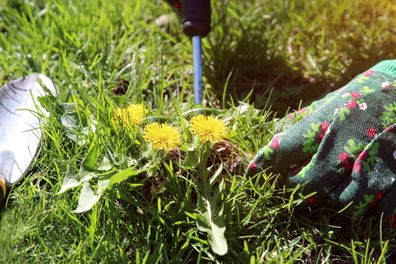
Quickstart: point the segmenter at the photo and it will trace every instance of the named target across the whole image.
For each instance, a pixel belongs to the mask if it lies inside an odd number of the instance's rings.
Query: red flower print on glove
[[[256,165],[254,161],[251,161],[249,165],[249,170],[252,171],[256,168]]]
[[[372,70],[368,70],[363,73],[363,74],[365,77],[369,77],[375,73],[376,72]]]
[[[364,160],[368,155],[368,154],[364,149],[359,155],[357,159],[357,162],[359,160],[360,161]]]
[[[279,148],[280,146],[280,141],[278,136],[275,136],[272,141],[271,146],[272,149],[275,150]]]
[[[342,165],[346,172],[350,172],[352,170],[353,166],[352,157],[351,158],[347,152],[342,152],[344,153],[339,154],[338,158],[341,165]]]
[[[358,173],[360,173],[362,168],[362,161],[364,161],[368,155],[367,156],[367,152],[363,150],[359,155],[354,164],[353,168],[353,172]]]
[[[321,132],[325,133],[329,127],[331,125],[326,121],[325,121],[320,124],[320,128]]]
[[[353,166],[353,172],[358,173],[360,173],[362,166],[360,161],[356,161]]]
[[[373,70],[368,70],[362,74],[366,77],[369,77],[375,73],[375,71]]]
[[[375,128],[371,127],[367,129],[367,136],[371,138],[374,138],[377,134],[377,130]]]
[[[359,99],[357,98],[361,97],[361,93],[359,92],[352,92],[351,95],[353,98],[354,99]]]
[[[317,137],[317,143],[320,143],[323,139],[330,125],[327,121],[325,121],[320,124],[320,129],[319,133]]]
[[[357,107],[357,104],[355,100],[353,99],[351,100],[348,102],[347,102],[346,106],[349,110],[350,109]]]

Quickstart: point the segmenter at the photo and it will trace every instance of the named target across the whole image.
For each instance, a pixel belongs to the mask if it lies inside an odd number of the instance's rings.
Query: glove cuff
[[[392,77],[396,78],[396,60],[386,60],[377,64],[370,69],[371,70],[387,74],[391,76]]]

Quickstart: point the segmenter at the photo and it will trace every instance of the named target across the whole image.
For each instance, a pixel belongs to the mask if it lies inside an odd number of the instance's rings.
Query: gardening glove
[[[45,110],[41,108],[39,102],[37,101],[38,97],[45,95],[43,85],[51,92],[55,93],[53,84],[51,80],[45,76],[40,74],[34,74],[7,84],[0,88],[0,206],[6,194],[6,188],[19,181],[27,172],[38,150],[39,145],[42,133],[37,112],[38,109],[42,113],[46,114]]]
[[[270,143],[259,151],[249,165],[247,176],[269,167],[270,172],[279,173],[283,176],[287,185],[291,186],[304,185],[303,191],[308,194],[316,193],[306,200],[309,205],[318,205],[326,202],[332,207],[345,210],[353,219],[366,213],[378,215],[383,212],[387,215],[395,214],[396,202],[396,67],[396,60],[382,62],[356,77],[344,87],[329,94],[321,100],[315,102],[306,108],[281,120],[280,125],[289,128],[274,136]],[[294,119],[297,123],[290,126]]]

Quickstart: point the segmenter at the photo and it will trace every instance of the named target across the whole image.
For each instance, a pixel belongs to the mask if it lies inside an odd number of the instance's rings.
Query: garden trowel
[[[0,88],[0,204],[4,200],[7,188],[19,181],[28,171],[38,150],[42,134],[40,124],[39,115],[47,115],[46,111],[42,108],[37,100],[40,96],[45,96],[45,89],[55,95],[55,89],[51,80],[46,76],[39,74],[33,74],[7,84]]]

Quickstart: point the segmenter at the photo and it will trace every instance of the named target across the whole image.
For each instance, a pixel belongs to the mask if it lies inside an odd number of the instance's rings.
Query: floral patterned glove
[[[338,209],[343,209],[354,218],[358,217],[367,212],[376,215],[383,212],[388,216],[396,213],[396,71],[396,60],[381,62],[362,74],[356,77],[344,87],[330,94],[294,115],[290,115],[282,120],[280,124],[288,124],[298,118],[302,119],[284,131],[276,135],[269,144],[259,151],[254,159],[249,165],[247,176],[255,173],[262,169],[267,169],[285,176],[287,184],[291,186],[304,185],[304,192],[309,193],[316,192],[307,201],[309,205],[318,205],[325,202]]]

